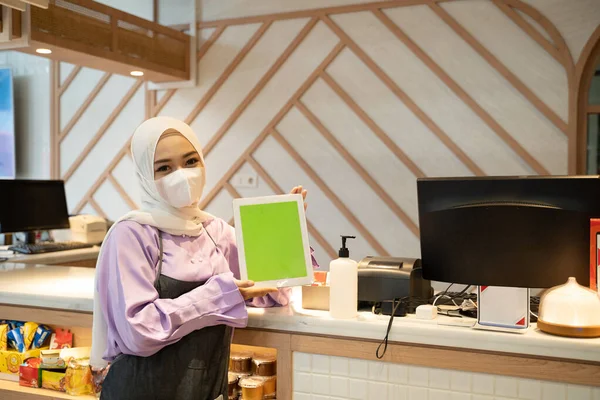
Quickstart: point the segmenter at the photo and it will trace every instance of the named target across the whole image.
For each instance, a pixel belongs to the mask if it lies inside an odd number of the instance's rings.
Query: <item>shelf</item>
[[[49,400],[68,399],[73,400],[77,399],[84,400],[91,400],[96,398],[92,395],[80,396],[72,396],[65,393],[58,392],[40,388],[31,388],[19,386],[18,382],[0,380],[0,399],[5,400]]]

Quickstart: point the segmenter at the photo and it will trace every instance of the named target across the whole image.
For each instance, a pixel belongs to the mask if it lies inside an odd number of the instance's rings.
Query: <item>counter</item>
[[[81,266],[94,268],[96,263],[100,248],[99,246],[94,246],[90,248],[37,254],[15,254],[7,251],[8,246],[0,246],[0,258],[8,258],[8,261],[13,263],[32,264],[55,265],[59,264],[63,266]]]
[[[587,393],[600,393],[594,386],[600,386],[600,339],[575,339],[556,337],[542,333],[533,326],[524,334],[517,334],[483,331],[462,327],[439,325],[450,322],[446,316],[430,321],[420,321],[411,316],[395,319],[389,337],[390,345],[382,361],[375,358],[375,351],[387,328],[388,317],[362,313],[354,320],[332,320],[327,312],[302,309],[297,289],[290,307],[266,309],[249,309],[248,329],[236,330],[234,343],[278,348],[279,399],[298,398],[325,390],[312,384],[322,378],[330,382],[339,381],[335,365],[347,365],[342,385],[366,385],[368,391],[372,382],[385,375],[385,384],[391,387],[398,386],[398,382],[390,382],[392,365],[406,368],[406,388],[411,388],[410,378],[412,369],[419,368],[416,374],[448,374],[448,385],[442,384],[445,391],[452,392],[450,376],[453,371],[468,371],[471,382],[477,374],[501,383],[503,378],[518,386],[521,381],[538,384],[543,388],[544,382],[555,381],[562,382],[566,394],[572,385],[588,385],[574,387]],[[94,270],[88,268],[0,263],[0,318],[33,320],[37,322],[72,327],[81,345],[86,345],[90,338]],[[433,390],[429,385],[435,380],[429,378],[417,387]],[[493,385],[491,396],[499,389],[501,385]],[[334,387],[330,385],[328,392],[335,391]],[[470,384],[470,390],[475,390],[474,384]]]

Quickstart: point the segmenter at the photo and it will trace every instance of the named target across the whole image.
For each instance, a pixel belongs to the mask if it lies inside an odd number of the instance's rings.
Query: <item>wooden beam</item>
[[[77,158],[65,173],[62,179],[67,182],[69,179],[89,154],[105,133],[106,131],[112,124],[139,89],[143,82],[142,80],[138,80],[133,85],[105,121],[94,136],[88,143]]]
[[[176,92],[176,89],[168,89],[164,95],[163,95],[158,103],[153,109],[152,111],[152,115],[153,117],[157,116],[170,99],[171,99]]]
[[[50,62],[50,163],[51,179],[58,179],[60,176],[60,148],[59,133],[60,103],[59,87],[60,79],[60,62],[52,59]]]
[[[225,182],[223,186],[225,186],[224,187],[233,199],[243,198],[242,197],[237,191],[229,182]]]
[[[246,160],[249,164],[257,173],[269,186],[275,194],[286,194],[283,190],[274,180],[262,166],[256,161],[252,155],[249,155]],[[332,259],[336,258],[337,253],[334,249],[307,218],[307,227],[309,232]]]
[[[536,42],[543,48],[556,60],[562,65],[564,65],[565,61],[556,46],[545,38],[542,34],[511,7],[505,4],[504,0],[492,0],[495,5],[509,18],[527,34],[530,38]]]
[[[88,202],[89,202],[90,206],[95,210],[98,215],[105,219],[108,219],[108,217],[102,209],[93,198],[94,197],[91,197]]]
[[[380,256],[389,256],[389,253],[385,249],[366,228],[341,200],[318,175],[314,170],[287,141],[285,138],[274,129],[272,135],[276,140],[296,162],[300,167],[315,183],[320,189],[338,209],[341,213],[357,230],[360,234]]]
[[[202,28],[249,24],[270,21],[315,17],[319,17],[336,14],[340,14],[364,11],[368,11],[376,9],[391,8],[426,4],[435,1],[433,0],[389,0],[363,4],[359,4],[319,8],[280,13],[266,14],[254,16],[233,18],[199,22],[197,27]],[[435,0],[437,2],[453,1],[451,0]]]
[[[117,191],[122,198],[132,210],[136,210],[140,208],[139,207],[128,194],[122,186],[111,173],[107,175],[109,181]]]
[[[77,64],[71,71],[65,80],[60,86],[58,91],[58,95],[60,96],[67,90],[69,86],[76,77],[81,70],[83,68]]]
[[[329,18],[325,16],[324,21],[352,51],[389,89],[432,133],[438,137],[443,144],[456,154],[460,154],[463,156],[459,157],[475,175],[486,175],[470,158],[463,150],[459,148],[449,136],[394,82],[394,80],[384,72],[382,68],[377,65],[342,29]]]
[[[0,0],[0,4],[12,9],[24,12],[26,11],[26,5],[23,1],[17,0]]]
[[[130,138],[111,161],[96,181],[90,188],[75,207],[73,211],[74,214],[80,213],[82,209],[108,177],[108,176],[125,155],[128,151],[131,142]]]
[[[284,51],[262,77],[239,105],[216,133],[208,142],[204,149],[205,158],[246,109],[262,90],[290,56],[302,42],[318,22],[315,17],[308,22]]]
[[[200,60],[206,53],[210,48],[218,39],[225,30],[228,27],[224,25],[223,26],[217,27],[213,32],[209,38],[202,44],[198,50],[197,55],[197,61],[201,61]]]
[[[489,65],[497,71],[501,75],[543,115],[557,127],[562,132],[568,136],[568,125],[526,85],[511,71],[470,33],[460,24],[445,10],[437,4],[429,4],[430,8],[460,37],[471,46],[474,51],[487,61]]]
[[[590,114],[600,114],[600,105],[596,104],[598,105],[589,105],[587,109],[587,113]]]
[[[153,0],[153,22],[158,23],[159,23],[159,0]]]
[[[502,2],[508,6],[523,12],[537,22],[540,26],[546,30],[550,37],[554,46],[558,49],[559,54],[561,55],[562,63],[566,70],[568,75],[573,74],[575,68],[573,59],[568,46],[565,40],[558,29],[547,17],[534,7],[520,0],[502,0]]]
[[[256,149],[260,146],[272,130],[291,109],[295,103],[317,79],[322,71],[334,60],[344,47],[342,43],[338,43],[324,59],[321,63],[288,100],[257,137],[244,152],[234,163],[210,192],[201,201],[200,206],[203,210],[209,204],[220,191],[224,183],[229,181],[232,177],[246,161],[246,157],[253,154]]]
[[[374,13],[377,18],[422,62],[447,86],[477,114],[482,117],[485,112],[456,82],[415,43],[385,14],[379,10],[375,10]],[[476,175],[481,176],[486,175],[484,171],[444,132],[440,129],[433,132],[459,160]]]
[[[18,10],[14,9],[11,10],[12,14],[12,37],[15,38],[21,38],[22,34],[22,12]]]
[[[20,0],[33,6],[34,6],[45,9],[47,9],[49,5],[49,1],[47,0]]]
[[[354,157],[351,154],[345,147],[322,123],[300,100],[296,104],[297,109],[304,115],[317,130],[354,170],[388,207],[416,237],[419,237],[419,230],[417,225],[408,215],[391,197]],[[424,175],[418,176],[423,177]]]
[[[253,48],[264,34],[270,27],[271,23],[268,22],[261,25],[251,37],[245,45],[223,71],[217,80],[213,84],[207,92],[190,113],[183,121],[190,125],[218,91]]]
[[[62,142],[66,137],[90,105],[95,99],[96,97],[109,80],[112,74],[106,72],[101,78],[82,104],[79,107],[73,116],[65,126],[63,130],[60,133],[59,137],[59,141]]]

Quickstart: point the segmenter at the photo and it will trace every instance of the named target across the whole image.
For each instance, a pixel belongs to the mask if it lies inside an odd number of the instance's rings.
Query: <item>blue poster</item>
[[[0,69],[0,178],[15,178],[15,139],[14,116],[14,107],[13,86],[12,77],[10,69]]]

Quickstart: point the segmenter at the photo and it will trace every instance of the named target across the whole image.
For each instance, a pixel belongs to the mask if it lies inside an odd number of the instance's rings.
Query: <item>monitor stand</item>
[[[29,244],[35,244],[36,242],[36,231],[26,231],[28,232],[24,232],[24,234],[25,238],[24,243]]]
[[[493,286],[478,286],[478,319],[475,328],[480,329],[518,333],[526,333],[530,324],[530,289],[526,288],[520,288]]]

